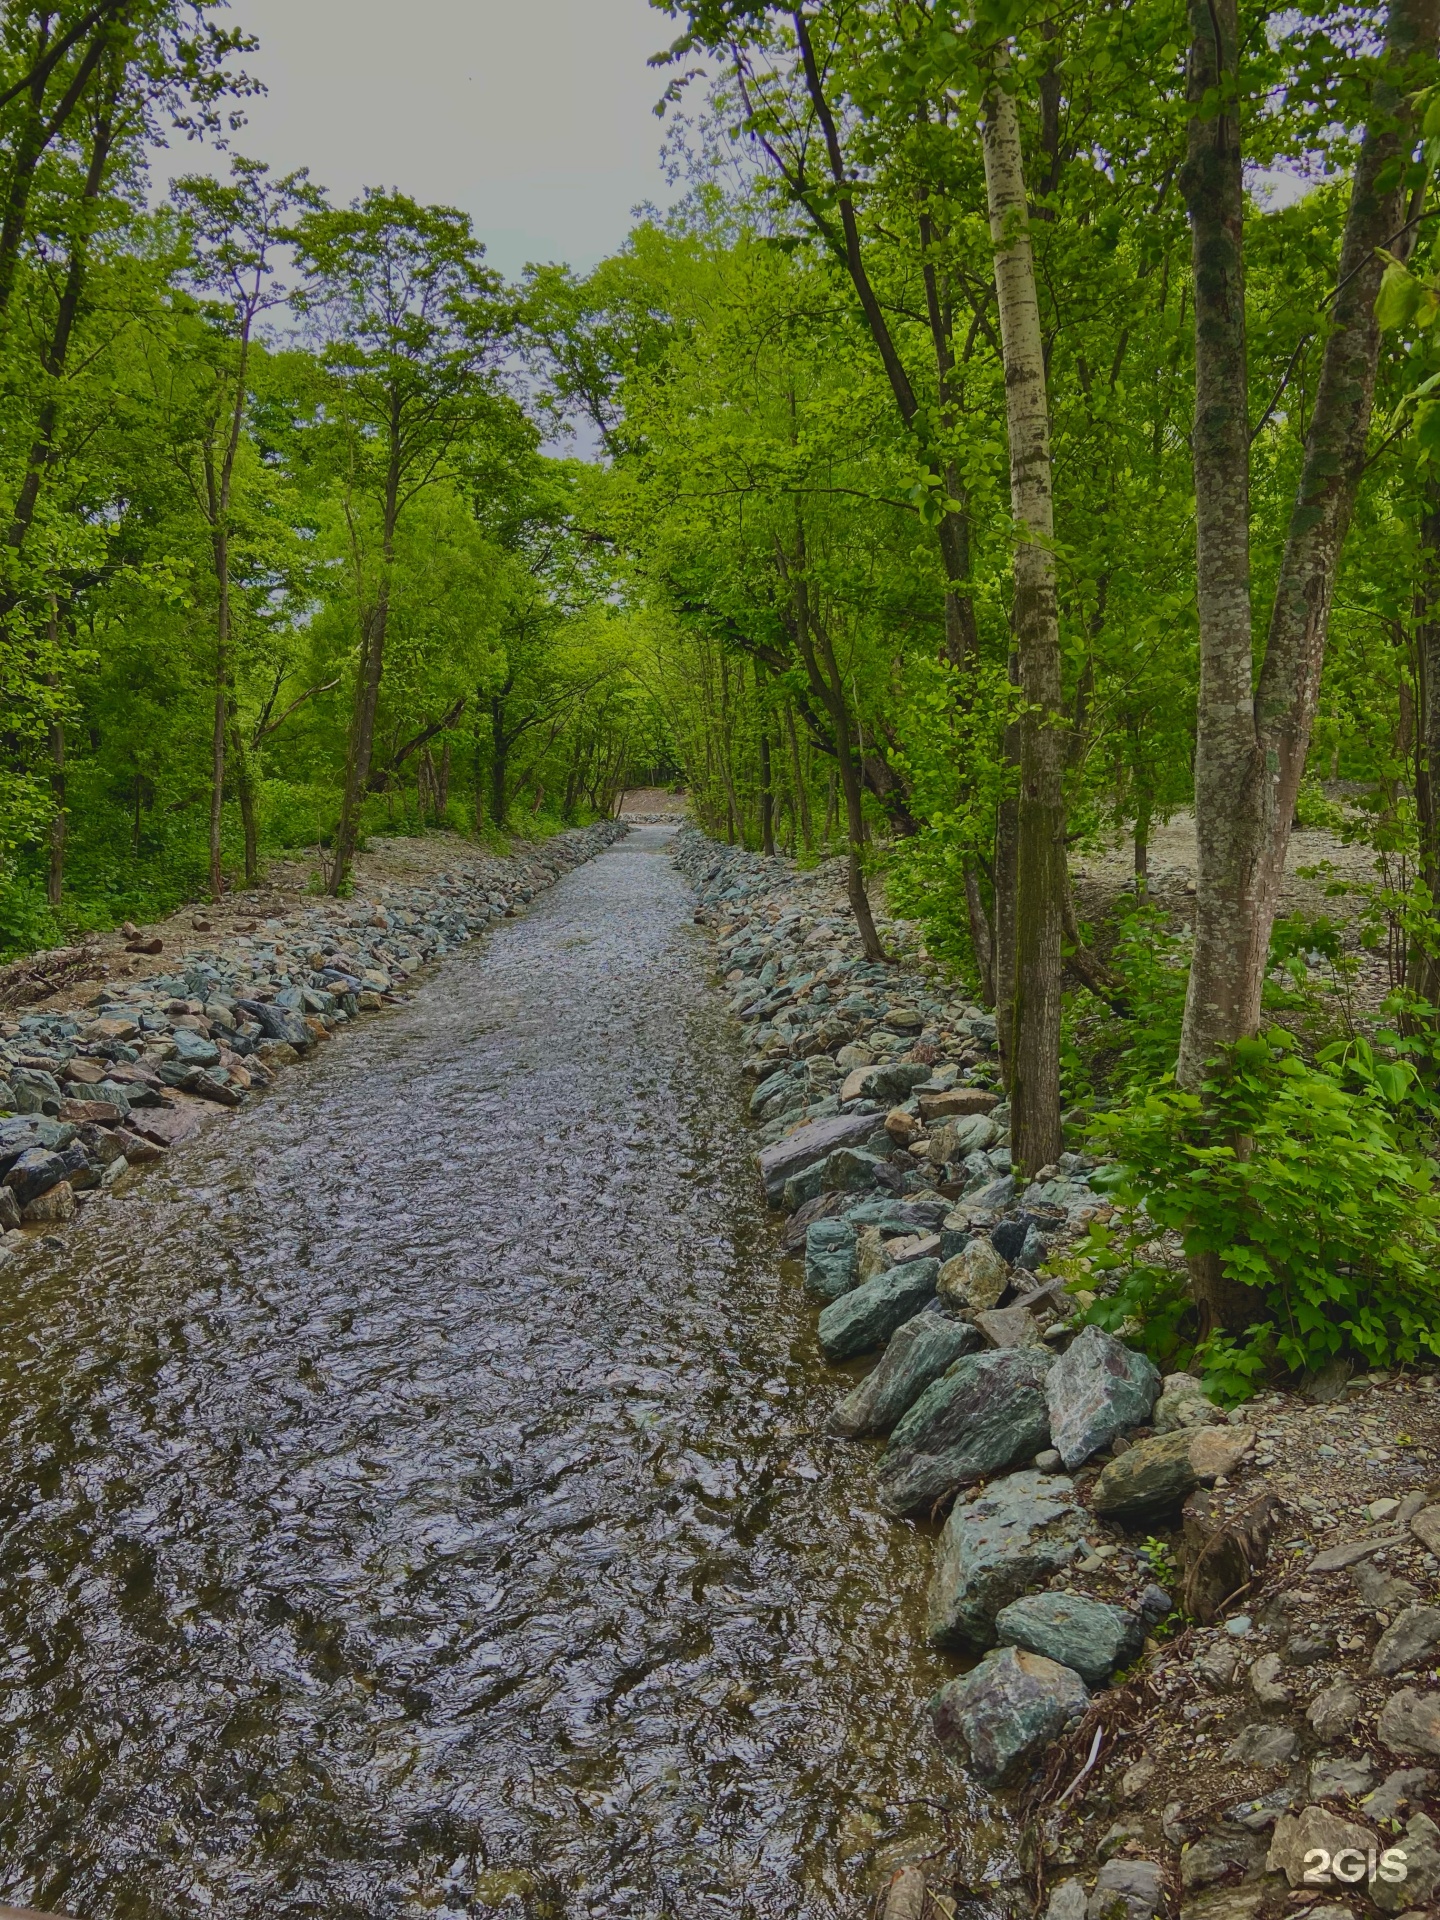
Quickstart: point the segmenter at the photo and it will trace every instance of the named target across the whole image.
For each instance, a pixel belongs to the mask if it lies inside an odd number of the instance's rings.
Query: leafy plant
[[[1431,1161],[1413,1144],[1417,1072],[1407,1059],[1384,1059],[1362,1040],[1333,1044],[1307,1063],[1291,1035],[1274,1030],[1236,1047],[1196,1094],[1162,1085],[1095,1119],[1091,1137],[1117,1160],[1114,1193],[1129,1215],[1128,1233],[1092,1235],[1094,1266],[1124,1272],[1124,1279],[1089,1312],[1104,1325],[1135,1319],[1144,1345],[1166,1360],[1184,1354],[1188,1323],[1177,1272],[1132,1257],[1164,1227],[1179,1232],[1186,1255],[1214,1255],[1228,1281],[1250,1290],[1256,1319],[1243,1335],[1211,1340],[1192,1354],[1220,1399],[1242,1399],[1273,1360],[1291,1371],[1317,1368],[1348,1345],[1375,1366],[1440,1354],[1440,1213]]]

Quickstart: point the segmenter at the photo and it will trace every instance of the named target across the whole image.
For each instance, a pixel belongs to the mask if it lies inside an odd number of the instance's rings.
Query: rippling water
[[[861,1916],[886,1851],[937,1830],[934,1797],[969,1803],[931,1744],[923,1703],[943,1671],[920,1643],[928,1544],[874,1510],[871,1453],[817,1433],[835,1386],[814,1351],[812,1310],[777,1270],[777,1231],[758,1200],[737,1076],[738,1037],[706,983],[708,952],[660,829],[641,829],[457,959],[403,1008],[340,1040],[236,1120],[221,1123],[66,1242],[6,1268],[0,1316],[0,1897],[101,1920],[522,1913],[538,1916]]]

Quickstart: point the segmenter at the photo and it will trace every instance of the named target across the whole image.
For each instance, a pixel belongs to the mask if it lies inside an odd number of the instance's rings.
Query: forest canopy
[[[1381,6],[826,0],[798,8],[725,0],[657,5],[657,81],[681,194],[589,273],[541,262],[507,285],[464,213],[378,186],[340,207],[304,172],[280,178],[243,153],[247,42],[212,0],[67,0],[8,8],[0,32],[0,481],[7,524],[0,617],[0,943],[13,952],[119,916],[254,883],[269,851],[317,844],[336,890],[370,831],[543,829],[605,813],[627,784],[682,783],[711,834],[806,862],[840,855],[865,953],[885,958],[874,884],[996,1015],[1018,1167],[1052,1165],[1083,1107],[1150,1216],[1185,1232],[1197,1334],[1320,1360],[1343,1336],[1381,1357],[1423,1345],[1439,992],[1440,416],[1433,170],[1440,149],[1439,0]],[[1366,855],[1334,918],[1280,912],[1295,823],[1323,826]],[[1322,1182],[1390,1195],[1386,1244],[1322,1224],[1312,1242],[1264,1240],[1253,1219],[1314,1210]],[[1192,892],[1163,902],[1150,884],[1155,833],[1194,813]],[[1130,877],[1103,897],[1077,887],[1078,863],[1123,840]],[[219,171],[154,179],[189,137],[224,147]],[[1365,952],[1384,957],[1382,992],[1357,992]]]

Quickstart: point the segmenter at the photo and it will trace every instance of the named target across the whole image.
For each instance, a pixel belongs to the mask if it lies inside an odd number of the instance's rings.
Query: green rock
[[[927,1638],[936,1646],[985,1648],[995,1644],[997,1615],[1011,1603],[1074,1561],[1076,1549],[1085,1536],[1086,1519],[1076,1504],[1072,1484],[1064,1476],[1025,1471],[997,1481],[978,1497],[953,1508],[940,1535],[927,1601]]]
[[[930,1384],[943,1375],[953,1363],[980,1343],[974,1327],[938,1312],[922,1311],[899,1327],[874,1370],[834,1410],[829,1423],[830,1431],[848,1437],[889,1432]]]
[[[1016,1780],[1087,1709],[1089,1693],[1078,1674],[1057,1662],[1009,1646],[988,1654],[974,1670],[944,1685],[931,1707],[936,1734],[942,1745],[959,1751],[980,1778],[995,1786]]]
[[[1186,1428],[1138,1443],[1106,1465],[1095,1484],[1091,1503],[1096,1513],[1120,1519],[1143,1518],[1178,1506],[1199,1482],[1189,1454],[1194,1434]]]
[[[1027,1346],[964,1356],[923,1393],[895,1429],[882,1461],[879,1497],[886,1510],[898,1514],[927,1509],[955,1489],[989,1477],[1046,1447],[1050,1438],[1043,1380],[1054,1356],[1043,1350]]]
[[[836,1363],[883,1345],[900,1325],[921,1311],[934,1294],[939,1261],[932,1259],[907,1262],[889,1269],[842,1295],[821,1313],[818,1328],[821,1348],[826,1358]]]
[[[829,1303],[857,1285],[857,1233],[847,1221],[828,1218],[812,1222],[806,1231],[804,1281],[806,1292]]]
[[[1128,1664],[1140,1651],[1143,1641],[1143,1624],[1135,1616],[1118,1607],[1084,1595],[1066,1592],[1042,1592],[1024,1596],[1005,1607],[995,1617],[995,1632],[999,1643],[1015,1645],[1073,1669],[1091,1686],[1102,1686],[1116,1668]]]
[[[835,1192],[867,1191],[876,1184],[877,1170],[885,1163],[881,1156],[861,1148],[841,1148],[832,1153],[825,1162],[820,1190]]]

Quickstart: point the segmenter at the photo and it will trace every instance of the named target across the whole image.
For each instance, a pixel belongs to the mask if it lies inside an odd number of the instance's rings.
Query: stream
[[[97,1920],[372,1920],[424,1914],[862,1920],[884,1864],[935,1842],[940,1798],[979,1819],[985,1808],[934,1746],[924,1705],[948,1667],[922,1645],[929,1542],[876,1510],[872,1451],[820,1433],[838,1378],[819,1361],[808,1305],[758,1192],[734,1027],[709,983],[710,955],[662,827],[642,827],[445,965],[408,1003],[342,1038],[239,1116],[216,1125],[55,1247],[25,1253],[7,1267],[0,1311],[0,1898]]]

